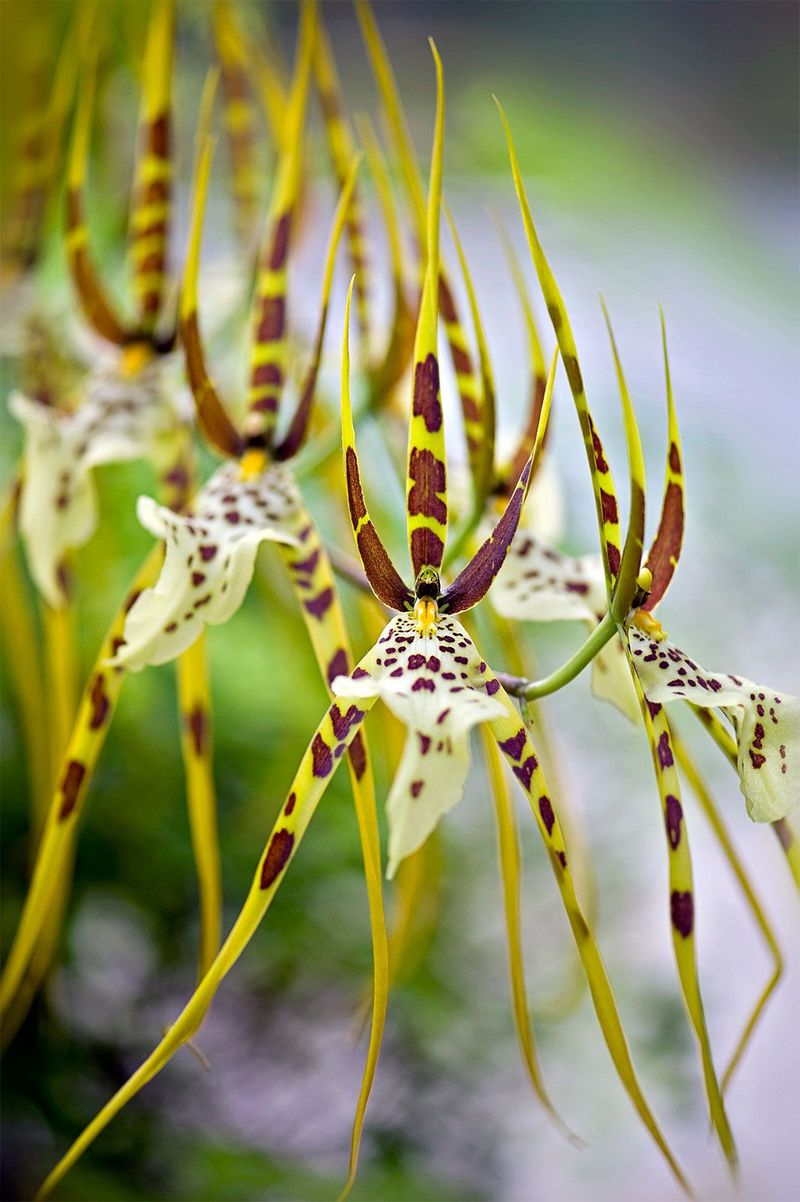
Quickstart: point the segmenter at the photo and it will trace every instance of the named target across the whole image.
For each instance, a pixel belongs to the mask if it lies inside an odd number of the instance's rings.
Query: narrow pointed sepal
[[[664,596],[677,566],[682,547],[685,522],[683,456],[672,387],[664,320],[662,312],[661,321],[668,416],[668,440],[663,501],[658,529],[645,563],[653,576],[649,595],[642,606],[650,612]]]

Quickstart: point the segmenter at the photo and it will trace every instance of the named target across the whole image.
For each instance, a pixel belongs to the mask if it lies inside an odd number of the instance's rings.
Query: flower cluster
[[[347,761],[363,852],[374,960],[371,1031],[352,1137],[348,1185],[352,1183],[396,965],[384,917],[382,849],[365,719],[380,700],[408,732],[385,802],[388,835],[386,879],[400,878],[465,792],[473,733],[478,728],[498,811],[515,1018],[532,1087],[558,1126],[570,1135],[547,1094],[530,1031],[515,903],[519,880],[509,782],[523,789],[544,845],[611,1059],[636,1111],[683,1188],[690,1189],[638,1079],[591,919],[579,901],[558,792],[544,777],[541,702],[590,666],[594,691],[642,728],[652,752],[669,875],[668,912],[680,988],[699,1049],[711,1126],[731,1166],[737,1157],[723,1092],[778,975],[763,994],[725,1076],[717,1073],[704,1013],[697,963],[695,891],[679,769],[694,783],[697,772],[666,708],[693,710],[735,765],[749,817],[774,826],[799,886],[798,850],[786,818],[800,799],[800,701],[730,673],[711,673],[670,642],[655,615],[678,565],[684,534],[684,462],[664,336],[668,435],[665,484],[657,529],[646,550],[644,456],[626,378],[608,325],[625,428],[631,494],[625,528],[608,455],[590,410],[569,315],[534,225],[509,125],[498,102],[524,229],[556,344],[548,371],[519,263],[513,262],[530,338],[530,411],[514,454],[501,463],[494,447],[497,400],[491,362],[467,261],[452,220],[453,239],[475,332],[473,356],[440,249],[445,117],[443,65],[432,42],[438,99],[426,196],[388,57],[369,5],[356,5],[401,181],[402,206],[369,122],[353,128],[344,106],[332,50],[314,2],[302,4],[294,68],[287,88],[269,51],[246,36],[232,5],[217,4],[211,24],[218,60],[200,102],[189,235],[175,304],[169,282],[173,156],[171,122],[176,13],[171,0],[154,0],[142,73],[141,115],[128,247],[134,317],[121,316],[91,258],[85,198],[98,61],[92,23],[82,14],[44,111],[37,194],[23,205],[9,273],[34,296],[43,214],[62,174],[57,148],[75,91],[77,99],[64,175],[63,247],[76,300],[93,341],[89,355],[70,343],[64,353],[79,365],[66,387],[53,361],[42,387],[19,386],[8,402],[25,435],[3,546],[9,562],[17,531],[42,608],[51,685],[61,699],[52,744],[54,790],[39,784],[44,816],[30,887],[5,965],[0,996],[7,1029],[16,1027],[46,972],[69,888],[78,824],[126,675],[174,660],[178,677],[181,735],[201,909],[199,981],[184,1007],[147,1059],[93,1119],[51,1172],[39,1196],[46,1197],[124,1105],[193,1037],[223,979],[239,959],[270,906],[341,760]],[[275,543],[330,701],[288,787],[235,923],[221,942],[221,887],[213,780],[206,628],[230,621],[244,601],[263,541]],[[159,493],[139,497],[135,515],[156,542],[116,614],[78,700],[73,621],[82,599],[70,587],[70,560],[110,517],[98,507],[94,468],[141,458],[154,469]],[[254,274],[246,396],[238,403],[215,385],[200,320],[202,232],[213,165],[213,109],[221,76],[239,252]],[[571,557],[545,538],[534,510],[559,364],[579,420],[596,507],[600,551]],[[315,331],[293,403],[290,369],[301,340],[288,318],[289,272],[313,186],[306,156],[309,96],[317,89],[338,198],[327,242]],[[403,425],[407,567],[393,560],[368,505],[371,463],[357,448],[357,428],[369,418],[393,454]],[[362,154],[376,188],[390,254],[392,314],[380,351],[360,180]],[[533,679],[519,633],[523,623],[580,622],[588,636],[568,662],[544,679]],[[337,414],[325,421],[321,364],[340,242],[353,272],[345,308]],[[351,527],[357,559],[327,545],[306,502],[303,473],[328,471],[341,434],[342,456],[329,504]],[[465,488],[449,491],[440,367],[440,321],[444,328],[463,415]],[[335,576],[362,589],[382,626],[357,663]],[[261,203],[258,105],[263,103],[276,163],[263,239],[254,252]],[[349,314],[354,300],[359,336],[358,364],[351,373]],[[408,219],[415,241],[412,273],[402,251],[401,230]],[[196,450],[223,460],[201,483]],[[36,355],[28,328],[13,351],[21,363]],[[44,750],[30,734],[31,780]],[[484,654],[479,629],[505,654]],[[19,638],[20,663],[38,650]],[[7,621],[24,619],[11,604]]]

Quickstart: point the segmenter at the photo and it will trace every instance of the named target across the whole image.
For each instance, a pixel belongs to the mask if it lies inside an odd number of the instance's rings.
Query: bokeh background
[[[687,469],[688,523],[683,562],[661,616],[674,640],[705,663],[799,693],[800,274],[798,270],[798,8],[792,3],[378,3],[376,13],[395,65],[421,158],[428,158],[434,83],[426,37],[434,34],[445,63],[448,92],[446,185],[475,278],[496,370],[502,434],[517,430],[526,397],[525,336],[490,211],[501,215],[528,265],[492,91],[502,98],[514,130],[535,218],[573,317],[593,409],[621,478],[624,451],[611,365],[596,295],[602,290],[613,317],[658,497],[665,426],[657,305],[664,305]],[[555,1006],[573,972],[568,933],[530,816],[520,803],[525,875],[524,932],[533,1013],[546,1077],[558,1106],[590,1146],[578,1153],[554,1132],[526,1085],[511,1023],[499,881],[487,783],[477,756],[466,798],[441,829],[440,864],[416,964],[394,992],[354,1199],[603,1202],[621,1198],[665,1202],[678,1193],[615,1079],[587,997]],[[337,1195],[365,1046],[354,1038],[370,958],[365,898],[346,778],[334,783],[261,931],[222,988],[198,1040],[211,1071],[184,1050],[97,1142],[59,1192],[64,1199],[323,1199]],[[169,666],[130,678],[122,698],[81,827],[75,888],[58,968],[3,1061],[3,1197],[25,1199],[71,1138],[154,1044],[192,986],[197,935],[196,898],[177,737],[174,673]],[[707,1132],[697,1060],[671,963],[663,831],[644,737],[615,712],[594,702],[582,677],[547,705],[563,786],[583,816],[600,898],[599,934],[645,1084],[702,1199],[785,1202],[800,1188],[800,1102],[798,901],[772,832],[748,823],[734,774],[688,720],[682,722],[783,944],[787,970],[728,1096],[742,1164],[740,1185],[730,1183]],[[210,636],[226,925],[233,920],[269,826],[326,700],[277,558],[268,547],[243,611]],[[766,953],[703,818],[690,802],[702,982],[717,1061],[723,1063],[770,968]],[[91,189],[92,238],[118,284],[134,132],[135,65],[148,5],[105,2],[99,7],[121,62],[104,84]],[[83,662],[87,670],[104,623],[150,539],[134,520],[135,497],[154,485],[143,465],[98,472],[104,521],[77,564]],[[230,395],[243,387],[241,284],[221,150],[204,244],[204,321],[219,331],[214,360]],[[2,722],[3,941],[7,948],[17,917],[27,866],[28,796],[13,701],[4,675]],[[209,55],[209,5],[181,0],[176,110],[181,164],[177,246],[185,234],[192,128]],[[576,422],[563,383],[557,393],[552,454],[564,502],[563,546],[580,552],[594,548],[593,512]],[[311,330],[331,201],[317,108],[312,103],[315,180],[290,300],[299,330]],[[73,5],[5,2],[2,17],[2,163],[18,117],[19,47],[40,21],[62,31]],[[324,4],[349,107],[375,113],[378,103],[350,4]],[[291,62],[297,6],[242,4],[250,28],[269,28]],[[42,275],[48,302],[74,322],[55,225]],[[559,626],[530,632],[539,664],[555,666],[576,645],[576,630]],[[323,389],[335,421],[337,352],[346,271],[340,264]],[[346,546],[334,518],[329,479],[303,481],[311,506],[333,539]],[[370,478],[389,542],[401,493],[383,470]],[[2,479],[10,479],[21,441],[2,405]],[[366,429],[361,442],[380,465],[380,434]],[[3,360],[3,394],[14,384],[14,362]],[[450,421],[452,456],[461,455],[460,430]],[[344,589],[356,631],[359,603]]]

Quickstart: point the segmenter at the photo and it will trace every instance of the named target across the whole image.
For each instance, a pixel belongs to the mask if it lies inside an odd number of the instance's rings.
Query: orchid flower
[[[645,515],[645,481],[644,460],[634,413],[610,325],[609,329],[623,411],[631,482],[631,515],[624,550],[620,541],[617,499],[610,468],[588,408],[574,337],[558,287],[534,227],[508,123],[498,101],[498,108],[505,128],[515,185],[531,254],[558,341],[582,429],[595,498],[610,616],[606,637],[618,635],[625,650],[650,746],[660,794],[668,854],[672,939],[685,1002],[699,1044],[712,1124],[730,1164],[735,1164],[736,1153],[712,1059],[698,981],[694,943],[696,920],[691,860],[672,735],[663,702],[682,695],[727,708],[739,736],[738,764],[741,783],[753,815],[767,820],[785,814],[796,801],[790,786],[797,762],[797,703],[737,677],[711,677],[677,649],[662,646],[663,632],[649,611],[663,597],[677,562],[683,534],[683,498],[680,449],[676,437],[669,379],[667,385],[671,422],[665,497],[660,526],[646,567],[641,570]],[[535,685],[529,694],[540,695]]]
[[[349,319],[353,285],[348,294],[342,364],[342,420],[345,475],[351,524],[364,569],[377,598],[397,612],[375,644],[349,675],[343,669],[332,676],[333,701],[310,741],[255,872],[249,895],[218,957],[156,1049],[94,1119],[48,1177],[38,1196],[46,1197],[109,1121],[164,1065],[193,1032],[220,983],[241,954],[260,923],[341,760],[358,745],[363,721],[379,696],[410,729],[402,762],[387,803],[390,823],[389,873],[432,831],[442,814],[459,800],[468,766],[468,733],[473,726],[484,725],[529,798],[591,986],[598,1017],[617,1070],[639,1114],[683,1188],[689,1188],[639,1087],[600,952],[576,896],[561,826],[532,741],[515,708],[457,616],[480,602],[498,573],[519,520],[549,410],[556,364],[553,359],[537,439],[497,528],[448,587],[439,583],[447,530],[446,472],[437,349],[438,233],[443,141],[444,99],[441,63],[432,43],[437,75],[437,110],[428,207],[426,272],[415,341],[407,484],[407,528],[414,583],[407,586],[388,555],[367,511],[354,439],[349,384]],[[206,391],[206,424],[221,428],[215,394]],[[367,860],[372,871],[379,870],[378,845],[373,843]],[[347,1190],[353,1179],[357,1142],[354,1138]],[[540,1082],[540,1096],[552,1115],[554,1111]]]

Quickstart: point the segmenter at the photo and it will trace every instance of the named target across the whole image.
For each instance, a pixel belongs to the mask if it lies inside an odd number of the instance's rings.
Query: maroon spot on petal
[[[426,691],[434,693],[436,687],[433,681],[425,677],[420,677],[413,682],[412,689],[413,692]]]
[[[595,461],[598,471],[605,473],[609,470],[608,465],[605,459],[602,444],[593,424],[591,417],[589,417],[589,427]]]
[[[291,227],[291,213],[287,212],[281,215],[276,221],[273,227],[271,238],[269,260],[269,270],[278,271],[282,269],[286,261],[288,250]]]
[[[172,621],[166,625],[163,629],[165,634],[170,634],[176,631],[178,626],[178,622]]]
[[[283,297],[263,297],[259,313],[259,323],[257,329],[256,338],[259,343],[267,343],[279,340],[283,333],[285,322],[285,301]]]
[[[199,757],[205,753],[208,729],[208,716],[203,706],[198,702],[186,717],[186,726],[190,733],[195,754]]]
[[[519,760],[526,745],[526,732],[523,726],[513,737],[499,743],[500,748],[514,760]]]
[[[658,758],[661,768],[664,769],[673,765],[674,759],[670,743],[669,734],[665,731],[660,737],[658,742],[657,749]]]
[[[548,836],[551,836],[555,820],[555,817],[550,800],[546,795],[542,795],[538,802],[540,814],[543,822],[547,830]]]
[[[566,869],[567,861],[566,854],[563,850],[559,850],[556,854],[559,863],[562,869]]]
[[[365,746],[360,730],[354,737],[349,750],[349,758],[357,779],[361,780],[366,770],[367,763]]]
[[[230,524],[235,525],[239,523],[240,519],[240,514],[236,511],[229,511],[224,514],[225,520]]]
[[[490,696],[492,696],[498,692],[500,687],[499,681],[495,679],[491,679],[485,684],[486,693]]]
[[[90,720],[90,729],[95,730],[102,726],[109,712],[111,702],[105,692],[105,682],[102,674],[98,674],[95,678],[90,692],[89,699],[92,709]]]
[[[413,529],[411,536],[411,556],[415,574],[424,566],[428,565],[438,569],[441,565],[444,552],[444,544],[437,534],[423,526]]]
[[[128,613],[131,609],[142,592],[138,589],[132,591],[126,598],[124,606],[124,613]]]
[[[64,820],[71,814],[77,803],[80,788],[86,775],[86,766],[78,760],[69,760],[67,767],[61,783],[62,802],[59,812],[59,820]]]
[[[424,785],[424,780],[416,780],[411,783],[410,790],[412,797],[416,799],[419,795]]]
[[[421,732],[417,732],[420,742],[420,749],[422,756],[428,753],[431,743],[431,738]]]
[[[352,673],[352,679],[356,680],[369,677],[369,672],[361,667],[356,667]]]
[[[296,802],[296,793],[291,791],[284,808],[284,813],[288,816],[293,812]]]
[[[432,518],[444,525],[447,520],[447,505],[438,494],[444,494],[446,487],[446,477],[445,464],[430,451],[412,448],[408,470],[412,485],[407,498],[408,512],[413,515],[421,515]]]
[[[617,503],[615,497],[604,490],[600,488],[600,495],[603,521],[613,524],[618,524],[618,514]]]
[[[754,769],[760,769],[766,761],[766,757],[762,754],[757,753],[750,749],[749,751],[749,755]]]
[[[286,829],[280,829],[273,835],[263,862],[260,884],[262,890],[267,889],[276,879],[284,869],[290,857],[294,843],[294,834]]]
[[[619,574],[620,566],[620,551],[610,542],[606,542],[606,550],[610,573],[615,577]]]
[[[317,732],[312,743],[312,767],[313,775],[317,777],[325,777],[331,772],[333,765],[332,753],[330,748],[325,742],[321,735]]]
[[[681,826],[683,815],[681,803],[677,798],[670,794],[665,798],[665,824],[671,848],[675,850],[679,845],[681,837]]]
[[[354,724],[360,722],[364,717],[364,712],[354,705],[350,706],[344,716],[337,705],[332,705],[330,713],[331,723],[335,735],[338,740],[344,740]]]
[[[197,587],[206,581],[206,576],[204,573],[197,571],[193,571],[191,577],[193,586]]]
[[[282,380],[282,372],[279,366],[275,364],[267,363],[256,366],[252,373],[251,382],[254,387],[269,385],[281,386]]]
[[[513,771],[523,785],[527,792],[530,788],[533,772],[537,766],[538,762],[535,756],[531,755],[521,766],[514,766]]]
[[[329,686],[337,676],[347,675],[348,671],[348,659],[346,651],[340,647],[334,654],[326,670],[326,675]]]
[[[217,545],[200,545],[198,549],[201,559],[205,562],[211,561],[217,553],[218,549]]]
[[[304,609],[319,620],[321,620],[333,602],[333,590],[330,586],[315,597],[308,601],[304,602]]]
[[[676,474],[679,474],[681,470],[681,463],[680,454],[677,445],[672,441],[669,451],[669,465],[672,472]]]
[[[566,588],[568,592],[580,595],[586,595],[589,591],[589,586],[586,582],[572,581],[566,581]]]
[[[753,739],[753,746],[759,750],[763,747],[764,731],[763,725],[760,722],[755,724]]]
[[[648,710],[651,717],[657,716],[662,710],[662,703],[653,702],[648,699],[646,699]]]
[[[421,654],[412,654],[408,660],[408,669],[415,671],[421,668],[425,663],[425,656]]]
[[[670,900],[671,916],[672,925],[684,939],[692,933],[694,916],[692,892],[672,891]]]
[[[307,558],[303,560],[295,561],[292,566],[295,573],[299,574],[310,575],[315,571],[321,554],[321,548],[317,547]]]
[[[437,358],[430,352],[424,361],[416,365],[415,371],[413,395],[413,416],[422,416],[429,434],[438,431],[442,424],[442,411],[439,396],[439,372]]]

